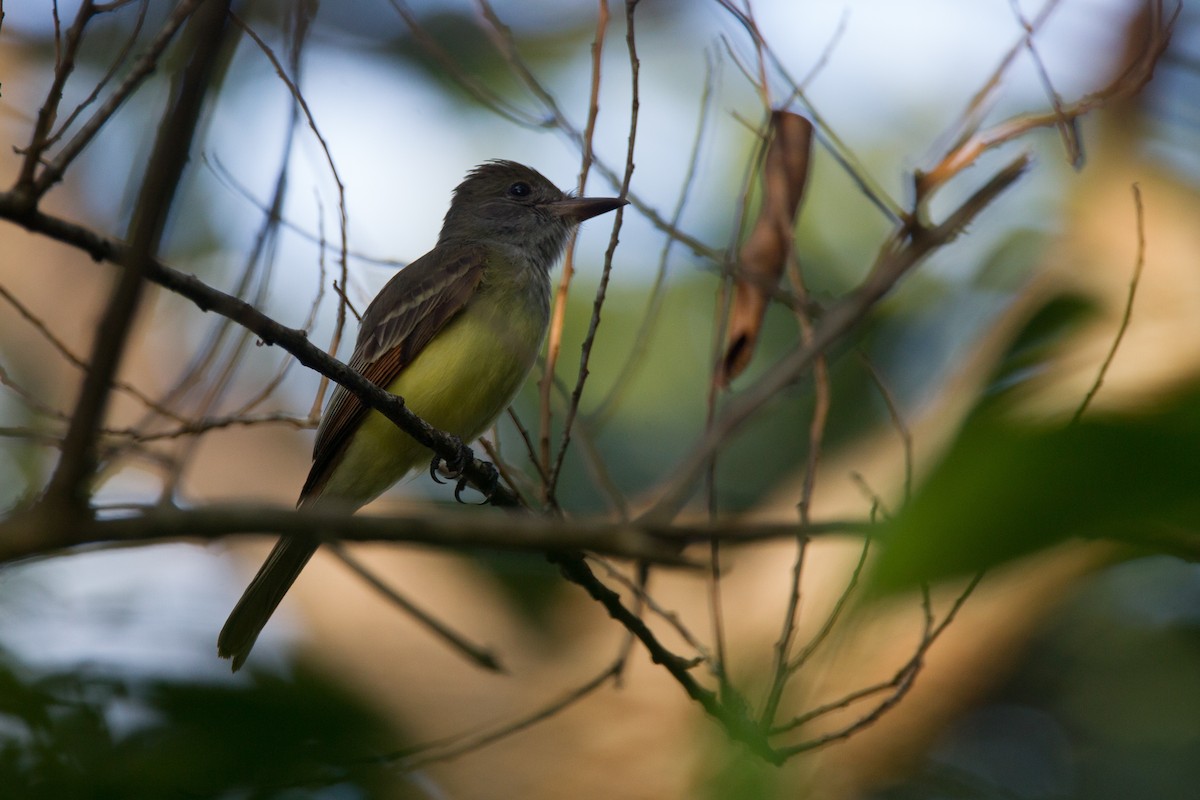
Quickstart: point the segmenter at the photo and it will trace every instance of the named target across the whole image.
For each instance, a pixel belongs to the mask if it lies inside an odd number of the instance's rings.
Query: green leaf
[[[994,403],[981,408],[966,424],[955,442],[900,514],[884,526],[885,548],[874,575],[875,589],[886,591],[986,569],[1075,537],[1120,539],[1159,552],[1176,552],[1200,545],[1200,386],[1195,385],[1154,409],[1126,413],[1091,414],[1076,424],[1039,424],[1015,419]],[[1166,546],[1163,532],[1171,532],[1171,544]]]

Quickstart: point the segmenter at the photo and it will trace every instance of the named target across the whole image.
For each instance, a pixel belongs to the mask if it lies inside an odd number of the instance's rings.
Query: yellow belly
[[[545,314],[513,302],[512,295],[499,298],[477,297],[467,309],[446,326],[386,389],[404,398],[408,408],[433,426],[469,442],[481,435],[504,411],[525,380],[537,356],[546,325]],[[427,467],[433,455],[376,411],[368,413],[333,470],[318,502],[360,507],[379,495],[413,469]]]

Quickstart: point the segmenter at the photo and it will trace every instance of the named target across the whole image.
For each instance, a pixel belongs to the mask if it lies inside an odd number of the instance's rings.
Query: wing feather
[[[477,289],[486,265],[486,255],[481,247],[464,247],[447,254],[444,249],[433,251],[405,267],[385,285],[364,313],[357,342],[348,365],[376,385],[385,388],[466,305]],[[339,385],[335,389],[318,429],[310,472],[300,495],[300,502],[320,492],[337,462],[368,410],[355,395]]]

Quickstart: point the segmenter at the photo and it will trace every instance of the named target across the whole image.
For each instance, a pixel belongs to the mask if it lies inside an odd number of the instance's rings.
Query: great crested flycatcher
[[[435,248],[394,275],[367,307],[349,365],[372,382],[403,398],[410,409],[433,426],[470,442],[486,430],[509,404],[532,368],[545,334],[549,317],[550,271],[561,254],[572,230],[582,221],[625,205],[623,198],[570,198],[534,169],[511,161],[492,161],[475,168],[456,189]],[[377,412],[370,410],[340,385],[334,391],[318,428],[311,470],[299,496],[298,506],[337,507],[352,511],[374,499],[413,468],[430,462],[434,455]],[[243,664],[263,627],[318,546],[314,539],[281,537],[231,613],[218,638],[218,655],[231,659],[235,672]]]

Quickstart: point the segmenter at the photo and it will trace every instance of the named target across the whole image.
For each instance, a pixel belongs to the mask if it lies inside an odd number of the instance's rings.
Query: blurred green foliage
[[[1146,407],[1120,412],[1089,410],[1077,419],[1031,420],[1013,410],[1014,387],[1038,373],[1055,340],[1086,313],[1086,305],[1073,298],[1062,298],[1045,306],[1022,331],[998,368],[990,390],[964,424],[951,446],[921,483],[901,512],[883,527],[884,550],[873,575],[877,590],[911,589],[915,584],[983,570],[1072,538],[1111,539],[1135,545],[1134,553],[1161,552],[1194,556],[1200,549],[1194,522],[1200,518],[1200,460],[1200,383],[1194,382]]]
[[[82,669],[41,672],[16,662],[12,656],[0,650],[0,781],[3,796],[30,800],[76,798],[182,798],[395,797],[397,781],[387,763],[372,761],[370,756],[395,750],[397,741],[383,722],[344,690],[302,667],[286,678],[252,672],[250,681],[216,685],[101,673]]]

